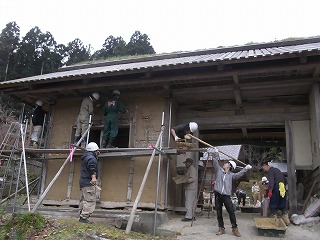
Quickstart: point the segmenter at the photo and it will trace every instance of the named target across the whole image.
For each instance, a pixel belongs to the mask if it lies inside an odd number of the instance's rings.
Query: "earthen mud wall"
[[[122,98],[129,111],[129,115],[122,117],[126,123],[130,125],[130,131],[131,147],[140,148],[148,147],[150,144],[155,145],[161,131],[161,127],[162,113],[167,110],[167,101],[166,96],[161,93],[148,93],[148,94],[136,96],[127,96]],[[100,196],[100,201],[121,202],[126,202],[129,182],[130,166],[130,158],[99,158],[99,161],[103,161],[102,168],[102,173],[100,177],[102,190]],[[74,100],[62,100],[57,102],[54,114],[51,134],[49,144],[49,148],[55,148],[68,149],[72,140],[72,129],[75,123],[81,102],[81,98]],[[67,199],[67,193],[70,170],[70,164],[68,163],[55,183],[45,198],[47,199],[59,201]],[[135,156],[134,160],[132,188],[132,194],[131,201],[134,201],[139,189],[151,156]],[[155,199],[157,172],[159,156],[155,155],[140,202],[149,203],[154,203]],[[73,160],[74,164],[72,187],[70,198],[75,200],[79,199],[80,193],[79,187],[80,167],[81,163],[80,156],[75,156]],[[68,155],[57,154],[50,157],[62,158],[59,160],[48,160],[45,186],[47,186],[51,180],[55,175]],[[158,203],[162,204],[164,199],[166,168],[164,164],[165,160],[162,157],[161,164],[159,194]],[[174,202],[169,198],[174,198],[174,184],[171,179],[171,175],[175,176],[175,169],[176,163],[175,156],[169,161],[169,192],[168,202]],[[95,119],[99,119],[99,115],[102,115],[102,105],[95,113]],[[164,134],[168,135],[168,128],[164,130]]]

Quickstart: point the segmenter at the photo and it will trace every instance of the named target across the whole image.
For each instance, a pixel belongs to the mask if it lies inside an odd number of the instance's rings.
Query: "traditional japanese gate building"
[[[100,158],[102,191],[100,195],[101,206],[106,208],[131,206],[139,188],[152,150],[148,150],[148,146],[155,143],[160,132],[163,112],[165,128],[162,147],[167,154],[161,158],[158,206],[160,210],[175,207],[176,187],[171,177],[176,175],[176,169],[184,156],[179,156],[170,137],[170,128],[177,124],[194,121],[199,124],[198,137],[213,145],[242,144],[252,144],[280,146],[286,147],[291,209],[296,211],[296,181],[303,176],[308,189],[314,181],[319,179],[320,151],[320,116],[319,109],[320,51],[320,37],[300,40],[185,52],[74,66],[61,68],[58,72],[3,82],[0,83],[0,90],[30,105],[40,98],[46,102],[50,115],[47,127],[48,131],[45,149],[38,150],[48,153],[43,173],[42,192],[55,175],[68,154],[69,147],[73,140],[74,126],[81,100],[94,91],[100,92],[102,105],[113,89],[121,90],[121,97],[130,112],[121,116],[121,125],[117,144],[121,148],[108,152],[104,152]],[[43,203],[62,204],[77,204],[79,195],[79,182],[80,154],[78,154],[70,165],[66,167],[46,197]],[[153,208],[155,203],[155,194],[158,164],[153,164],[139,206]],[[96,108],[90,140],[100,143],[103,125],[102,106]],[[188,156],[199,159],[198,153],[189,151]],[[315,188],[319,193],[319,184]]]

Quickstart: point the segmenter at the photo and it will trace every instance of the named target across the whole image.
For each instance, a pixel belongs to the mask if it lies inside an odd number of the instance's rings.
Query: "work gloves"
[[[187,134],[183,136],[185,137],[183,138],[190,140],[191,138],[192,137],[188,134]]]
[[[271,198],[272,196],[272,190],[268,190],[268,198]]]
[[[245,166],[245,169],[249,170],[253,167],[252,166],[248,164],[248,165]]]
[[[178,141],[182,139],[177,136],[174,137],[175,141]]]

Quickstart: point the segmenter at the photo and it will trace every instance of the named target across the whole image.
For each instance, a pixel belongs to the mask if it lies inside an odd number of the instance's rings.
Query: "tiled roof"
[[[251,59],[255,59],[276,56],[315,52],[320,52],[320,38],[312,39],[308,43],[308,39],[294,41],[265,44],[249,45],[237,47],[226,48],[206,50],[163,55],[133,59],[128,59],[124,60],[79,66],[61,68],[58,72],[19,79],[2,82],[0,84],[1,85],[23,82],[29,82],[45,80],[96,75],[112,73],[120,73],[139,70],[144,71],[152,69],[156,69],[175,66],[180,67],[183,65],[198,64],[213,62],[224,62]]]

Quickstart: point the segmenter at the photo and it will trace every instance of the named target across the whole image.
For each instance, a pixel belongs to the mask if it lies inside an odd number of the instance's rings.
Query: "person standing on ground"
[[[215,200],[215,205],[217,213],[217,217],[219,228],[218,233],[215,235],[220,235],[225,234],[224,221],[223,222],[222,209],[223,205],[224,205],[229,215],[230,220],[232,227],[232,232],[236,237],[241,237],[241,234],[239,232],[235,214],[235,210],[231,199],[232,191],[233,180],[236,180],[243,176],[248,170],[253,167],[250,165],[246,165],[241,171],[237,173],[231,172],[236,169],[236,163],[231,160],[224,163],[222,167],[220,166],[217,155],[218,155],[218,149],[214,148],[208,148],[207,151],[209,154],[213,155],[213,166],[215,171],[216,177],[216,181],[214,186]]]
[[[269,182],[267,178],[268,177],[263,176],[265,177],[262,177],[261,182],[262,180],[262,196],[263,198],[267,198],[268,196]]]
[[[43,101],[39,99],[39,100],[36,101],[36,107],[33,112],[32,117],[33,130],[30,139],[30,147],[38,148],[39,144],[39,139],[43,128],[43,124],[45,119],[46,112],[44,111],[42,107],[43,105]]]
[[[245,193],[247,192],[239,188],[236,190],[236,194],[238,201],[238,206],[240,206],[242,200],[242,205],[245,206],[245,202],[247,194]]]
[[[191,221],[194,217],[194,210],[196,206],[197,196],[198,176],[198,175],[197,171],[193,165],[193,159],[189,158],[187,158],[184,162],[187,169],[187,171],[185,174],[185,181],[184,185],[185,197],[185,206],[187,210],[185,217],[185,218],[181,219],[181,221]]]
[[[269,182],[267,178],[267,177],[263,176],[261,180],[262,182],[262,186],[261,190],[262,194],[262,200],[261,204],[262,208],[262,215],[263,217],[267,217],[268,215],[269,201],[268,196]]]
[[[96,189],[95,185],[97,184],[98,172],[98,163],[99,147],[95,142],[91,142],[86,146],[86,150],[81,158],[82,160],[81,168],[80,173],[80,185],[81,195],[79,205],[80,218],[79,221],[85,223],[91,223],[89,220],[90,215],[94,212],[96,204]]]
[[[255,206],[257,205],[257,201],[258,199],[261,203],[260,187],[256,181],[254,181],[253,184],[253,186],[251,187],[253,199],[253,205]]]
[[[185,139],[185,135],[189,134],[193,134],[198,128],[198,124],[194,122],[190,122],[186,124],[182,124],[178,125],[171,129],[171,134],[175,141],[179,141],[183,139]]]
[[[102,146],[104,148],[111,148],[115,147],[113,145],[116,138],[118,134],[118,130],[119,114],[122,113],[127,113],[128,111],[125,107],[123,103],[120,99],[120,91],[118,90],[113,90],[112,95],[106,102],[103,109],[103,113],[105,118],[104,123],[104,134]]]
[[[286,207],[286,199],[285,178],[284,174],[277,168],[273,167],[269,165],[269,162],[263,162],[262,165],[262,169],[266,172],[268,173],[269,188],[268,189],[268,198],[270,199],[269,206],[271,216],[276,218],[277,216],[277,212],[279,209],[282,215],[281,217],[286,225],[288,226],[290,223]]]
[[[94,109],[93,107],[93,103],[94,101],[98,101],[100,97],[99,93],[95,92],[89,96],[83,99],[81,104],[80,109],[76,123],[75,139],[75,143],[77,143],[85,132],[88,128],[89,127],[90,115],[93,116]]]

